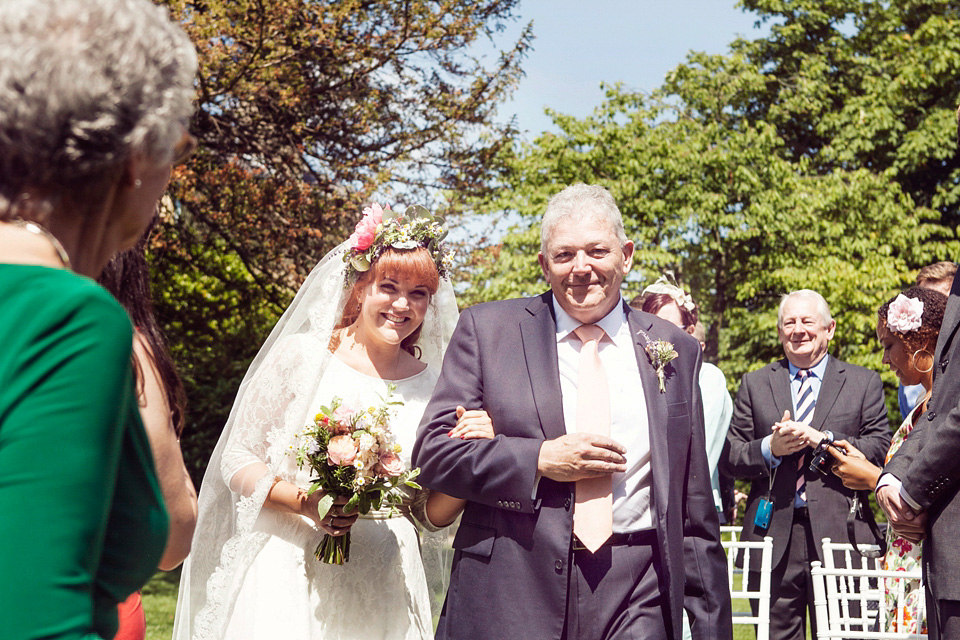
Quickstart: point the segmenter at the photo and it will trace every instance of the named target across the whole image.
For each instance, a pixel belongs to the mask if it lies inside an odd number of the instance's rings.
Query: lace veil
[[[269,535],[253,529],[267,494],[277,477],[293,482],[297,468],[287,453],[297,431],[309,422],[309,406],[331,356],[328,346],[333,329],[341,316],[346,297],[344,253],[350,249],[346,241],[325,256],[307,277],[297,294],[272,331],[245,374],[227,422],[206,469],[199,496],[199,515],[191,554],[183,564],[173,639],[219,640],[245,572],[264,545]],[[441,278],[439,289],[430,301],[419,343],[422,361],[438,370],[458,316],[453,287]],[[424,564],[428,571],[428,580],[435,589],[439,580],[445,585],[440,559],[440,534],[431,534],[423,539]]]

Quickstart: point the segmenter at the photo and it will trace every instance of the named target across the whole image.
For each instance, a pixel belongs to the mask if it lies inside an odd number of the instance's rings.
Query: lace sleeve
[[[232,490],[245,496],[251,495],[258,480],[270,472],[268,453],[271,435],[280,432],[287,412],[296,394],[295,386],[288,383],[302,366],[306,336],[296,335],[282,340],[263,363],[248,386],[235,420],[235,426],[226,443],[220,465],[220,470],[224,481]]]
[[[437,532],[447,528],[444,526],[438,526],[431,522],[427,514],[426,508],[426,504],[430,494],[430,490],[425,488],[415,492],[410,507],[410,512],[415,521],[426,530],[432,532]]]

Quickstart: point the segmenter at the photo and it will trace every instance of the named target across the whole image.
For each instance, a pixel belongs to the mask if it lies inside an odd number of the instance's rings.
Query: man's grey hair
[[[831,325],[832,319],[829,307],[822,295],[815,291],[808,289],[801,289],[783,295],[780,302],[778,310],[777,323],[778,328],[782,329],[783,323],[783,312],[786,304],[790,299],[797,298],[806,299],[815,301],[817,312],[821,319],[823,328]]]
[[[161,163],[172,159],[173,150],[181,134],[181,125],[191,116],[197,61],[196,51],[186,34],[170,17],[168,11],[145,0],[0,0],[0,220],[15,215],[29,194],[29,208],[48,210],[66,201],[96,208],[127,158],[134,153],[144,153],[149,161]]]
[[[586,217],[595,216],[606,220],[614,231],[622,248],[627,242],[621,213],[609,191],[602,186],[577,183],[567,187],[550,198],[541,223],[541,252],[546,255],[547,240],[555,228],[565,219],[580,220]]]

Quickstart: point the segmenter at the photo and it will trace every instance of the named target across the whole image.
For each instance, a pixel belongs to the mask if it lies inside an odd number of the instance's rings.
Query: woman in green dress
[[[131,321],[118,303],[93,281],[114,254],[133,245],[152,218],[175,161],[192,143],[184,125],[190,114],[197,57],[188,38],[163,10],[144,0],[21,0],[0,3],[0,345],[0,547],[0,634],[5,638],[112,638],[117,626],[116,605],[153,575],[167,543],[168,523],[148,442],[140,420],[133,381]]]

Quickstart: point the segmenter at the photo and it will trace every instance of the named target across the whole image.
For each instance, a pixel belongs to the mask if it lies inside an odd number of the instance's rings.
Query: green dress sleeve
[[[122,599],[150,577],[164,545],[156,552],[156,540],[127,539],[123,549],[115,548],[124,532],[111,531],[112,525],[130,518],[118,518],[117,509],[141,510],[145,528],[161,529],[148,534],[148,538],[166,537],[166,521],[150,456],[137,453],[139,440],[146,441],[137,413],[131,358],[132,330],[128,317],[110,295],[88,280],[65,272],[39,269],[16,274],[19,287],[10,287],[9,274],[0,271],[0,295],[4,300],[0,314],[0,343],[5,345],[0,360],[0,549],[0,618],[4,638],[111,638],[116,628],[116,598]],[[138,583],[110,584],[123,569]],[[117,499],[134,500],[140,490],[147,506],[118,504]],[[139,465],[134,482],[142,487],[131,486],[126,475]],[[143,554],[138,551],[144,541],[147,548]]]

